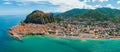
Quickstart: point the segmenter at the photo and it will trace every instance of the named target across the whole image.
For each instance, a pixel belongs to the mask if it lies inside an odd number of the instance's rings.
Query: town
[[[14,37],[18,37],[30,35],[43,35],[54,36],[59,37],[63,37],[67,38],[66,37],[70,38],[83,39],[111,39],[120,38],[120,24],[116,24],[110,21],[100,21],[84,20],[80,19],[78,20],[75,18],[68,18],[70,19],[66,19],[59,21],[61,22],[54,22],[45,24],[41,24],[25,23],[20,23],[19,25],[15,26],[10,29],[9,30],[10,34],[11,32],[13,36],[14,34]]]

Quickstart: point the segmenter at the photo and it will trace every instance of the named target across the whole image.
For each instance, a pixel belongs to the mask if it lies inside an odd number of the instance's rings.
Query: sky
[[[17,15],[28,14],[33,11],[36,10],[40,10],[46,12],[64,12],[75,8],[84,9],[94,9],[98,8],[107,7],[114,9],[119,9],[120,11],[120,0],[0,0],[0,15]]]

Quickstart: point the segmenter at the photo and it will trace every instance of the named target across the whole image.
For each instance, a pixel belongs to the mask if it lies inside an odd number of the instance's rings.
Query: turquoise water
[[[13,26],[18,24],[20,21],[25,19],[24,17],[26,16],[0,16],[0,52],[120,52],[119,49],[120,51],[120,40],[88,40],[84,41],[72,39],[66,38],[67,39],[62,39],[53,37],[41,36],[30,36],[24,37],[22,42],[17,41],[12,38],[8,36],[7,29]]]

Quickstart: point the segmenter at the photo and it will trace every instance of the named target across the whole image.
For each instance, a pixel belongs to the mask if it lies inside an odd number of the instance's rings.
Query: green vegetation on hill
[[[100,12],[110,17],[110,18],[114,18],[115,16],[120,14],[120,10],[108,8],[97,8],[96,11]]]
[[[120,15],[118,15],[114,17],[113,22],[118,23],[120,23]]]
[[[33,11],[32,13],[28,15],[24,22],[29,23],[34,23],[43,24],[50,23],[56,21],[58,22],[59,21],[62,19],[69,18],[75,18],[79,19],[77,18],[82,19],[92,20],[101,21],[112,21],[116,23],[120,23],[120,10],[108,8],[98,8],[94,10],[88,9],[74,9],[67,11],[63,13],[58,14],[53,16],[53,14],[51,13],[45,13],[41,11],[37,10]]]
[[[56,16],[57,17],[69,18],[70,17],[75,17],[87,11],[87,9],[73,9],[68,11],[67,11]]]
[[[105,21],[103,20],[108,21],[112,21],[116,23],[120,23],[119,20],[120,22],[120,16],[119,18],[120,12],[120,10],[116,9],[106,8],[98,8],[94,10],[88,9],[73,9],[57,15],[54,17],[64,18],[62,19],[69,18],[75,18],[75,17],[80,19],[84,19],[95,20],[99,20],[97,21],[101,20],[99,21]]]
[[[30,14],[28,15],[24,22],[29,23],[34,23],[41,24],[50,23],[54,21],[53,14],[49,13],[45,13],[41,11],[37,10],[34,11]]]
[[[78,17],[86,19],[91,19],[96,20],[100,21],[99,20],[103,21],[104,20],[108,20],[109,19],[108,16],[95,10],[89,10],[79,16]]]

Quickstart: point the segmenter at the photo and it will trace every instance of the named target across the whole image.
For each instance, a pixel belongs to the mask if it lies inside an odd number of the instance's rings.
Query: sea
[[[15,39],[9,36],[8,29],[18,24],[25,19],[26,16],[24,15],[1,15],[0,18],[0,52],[120,52],[120,40],[81,40],[77,39],[65,38],[47,37],[49,36],[28,36],[21,38],[23,39],[22,41],[18,41]]]

